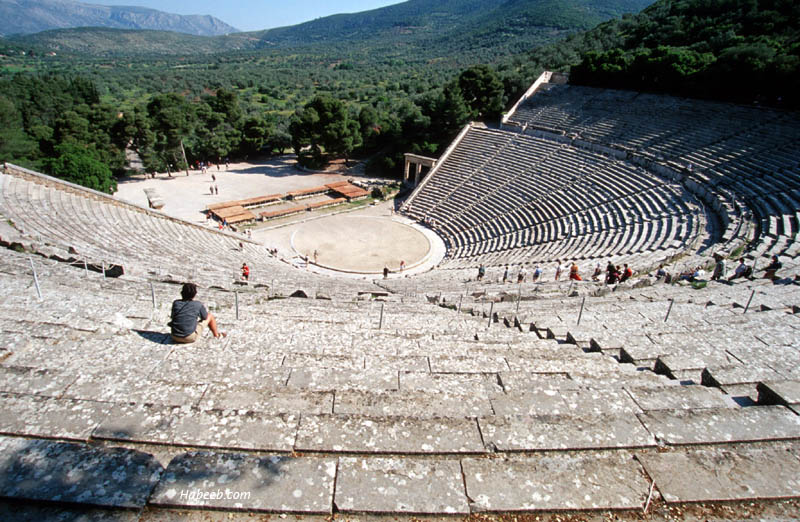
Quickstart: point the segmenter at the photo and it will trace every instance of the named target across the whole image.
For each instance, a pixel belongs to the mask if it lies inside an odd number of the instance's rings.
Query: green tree
[[[64,144],[56,147],[56,157],[47,161],[47,171],[55,177],[99,191],[112,194],[116,191],[117,183],[109,167],[97,159],[96,151],[73,144]]]
[[[184,139],[189,136],[195,125],[195,114],[192,106],[184,97],[176,93],[171,93],[155,96],[146,107],[149,117],[149,126],[154,138],[153,149],[160,161],[159,168],[169,168],[173,165],[186,167],[183,162],[181,147]]]
[[[264,148],[272,133],[272,128],[270,124],[260,117],[250,117],[244,122],[241,145],[241,150],[246,154],[258,154]]]
[[[4,96],[0,95],[0,160],[9,161],[28,166],[35,167],[34,162],[38,154],[38,144],[23,130],[22,116],[13,102]]]
[[[463,98],[470,111],[470,118],[474,120],[488,119],[493,120],[499,119],[505,106],[504,86],[493,69],[485,65],[477,65],[464,70],[459,76],[457,82]]]
[[[323,149],[328,155],[342,156],[348,159],[353,150],[362,144],[359,122],[351,118],[344,104],[340,101],[328,96],[318,96],[313,99],[300,110],[295,113],[289,128],[292,139],[292,145],[298,155],[298,161],[307,166],[320,166],[324,164]]]

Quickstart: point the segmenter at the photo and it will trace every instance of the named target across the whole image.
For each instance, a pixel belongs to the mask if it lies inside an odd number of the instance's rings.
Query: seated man
[[[226,334],[218,331],[216,321],[213,315],[209,313],[201,302],[193,300],[197,293],[197,286],[192,283],[184,283],[181,292],[182,299],[173,301],[170,324],[172,340],[177,343],[184,344],[192,343],[202,336],[204,326],[208,326],[216,339]]]
[[[739,264],[735,269],[734,273],[729,279],[729,281],[739,278],[749,278],[752,274],[752,267],[748,266],[745,262],[745,258],[739,258]]]
[[[782,268],[782,264],[779,260],[778,255],[772,255],[772,261],[766,268],[764,277],[767,279],[774,280],[778,279],[776,272]]]

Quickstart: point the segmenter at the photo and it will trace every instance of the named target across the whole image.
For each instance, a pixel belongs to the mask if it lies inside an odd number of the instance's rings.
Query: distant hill
[[[237,29],[212,16],[194,15],[184,16],[141,7],[109,6],[82,3],[70,0],[0,0],[0,19],[4,21],[0,27],[0,37],[16,34],[31,34],[49,30],[82,27],[101,27],[108,28],[169,31],[201,36],[215,36],[238,32]]]
[[[154,33],[142,34],[104,29],[81,29],[49,31],[10,39],[14,43],[56,51],[108,56],[154,54],[204,54],[228,51],[292,48],[312,46],[349,53],[411,54],[427,58],[471,53],[526,50],[625,13],[637,12],[649,4],[650,0],[410,0],[403,3],[359,13],[335,15],[288,27],[208,38],[198,38],[170,33]]]
[[[637,12],[650,4],[653,0],[410,0],[403,3],[360,13],[335,15],[293,26],[268,30],[249,34],[268,45],[293,45],[314,42],[328,42],[423,38],[458,39],[469,38],[477,32],[515,33],[524,28],[588,29],[599,23],[626,13]]]

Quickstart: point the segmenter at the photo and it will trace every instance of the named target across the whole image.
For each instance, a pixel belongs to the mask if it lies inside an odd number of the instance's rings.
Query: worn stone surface
[[[501,451],[568,450],[577,449],[622,448],[655,446],[655,439],[644,428],[634,414],[625,415],[589,415],[581,416],[573,415],[499,416],[487,417],[478,419],[485,442]]]
[[[587,387],[564,391],[563,396],[569,412],[581,415],[590,414],[600,415],[607,414],[617,415],[622,414],[636,413],[642,411],[639,407],[623,389],[612,388],[608,389],[602,388]]]
[[[92,435],[99,439],[122,440],[183,446],[274,451],[292,451],[299,417],[290,415],[271,415],[243,410],[201,410],[196,408],[131,406],[116,406]]]
[[[4,406],[0,414],[0,432],[13,435],[21,435],[86,441],[95,427],[103,421],[111,407],[109,403],[63,399],[45,398],[29,395],[0,394]]]
[[[276,414],[286,413],[291,414],[318,414],[331,413],[333,406],[333,393],[296,390],[290,391],[285,390],[281,391],[272,389],[256,389],[246,386],[216,384],[211,385],[200,402],[200,407],[204,409],[225,409],[248,410]]]
[[[494,393],[502,393],[503,389],[499,383],[498,375],[494,373],[482,374],[478,373],[458,374],[441,374],[422,372],[401,372],[399,376],[401,391],[411,390],[432,393],[437,393],[471,395],[488,395]]]
[[[566,413],[569,409],[563,395],[565,391],[552,388],[544,388],[520,392],[513,392],[506,394],[496,394],[491,397],[491,403],[495,414],[503,416],[512,415],[545,415],[550,414],[554,415]]]
[[[489,399],[479,395],[447,394],[442,393],[408,392],[379,392],[375,393],[351,391],[336,392],[334,407],[334,414],[351,414],[371,416],[393,416],[426,418],[449,417],[455,418],[488,415],[492,415],[493,411]]]
[[[201,447],[208,447],[291,452],[294,443],[299,417],[291,415],[270,415],[254,412],[227,410],[201,410],[183,409],[172,424],[173,444]]]
[[[365,368],[365,356],[339,355],[319,355],[313,354],[301,353],[287,355],[283,362],[283,366],[291,368],[300,368],[312,370],[317,369],[338,369],[357,370]]]
[[[628,392],[641,409],[646,411],[655,410],[688,409],[720,408],[737,406],[732,400],[716,389],[699,386],[669,386],[661,388],[651,388],[633,387],[627,388]]]
[[[770,368],[746,366],[738,366],[736,367],[714,368],[707,368],[702,371],[702,384],[706,386],[722,386],[734,384],[740,384],[755,383],[768,380],[781,380],[782,376]]]
[[[130,508],[142,508],[164,470],[152,456],[136,451],[120,448],[100,448],[68,443],[0,437],[0,496],[23,500],[62,502]]]
[[[167,444],[173,441],[172,428],[177,408],[161,406],[133,405],[114,405],[110,410],[108,416],[96,427],[91,436],[98,439],[155,443]]]
[[[313,451],[367,453],[397,453],[420,454],[459,453],[479,453],[485,451],[475,419],[426,419],[395,417],[366,417],[346,415],[335,415],[317,416],[303,415],[299,427],[295,447],[296,451]]]
[[[289,388],[298,388],[316,391],[362,390],[367,391],[397,390],[399,385],[398,380],[398,371],[385,369],[359,370],[315,369],[292,369],[288,382]]]
[[[511,371],[518,371],[540,373],[565,373],[575,372],[584,373],[603,370],[608,371],[623,371],[618,363],[611,357],[598,353],[593,354],[583,354],[577,357],[556,359],[550,358],[541,358],[516,355],[507,357],[509,367]]]
[[[372,369],[380,368],[390,370],[396,370],[402,372],[430,372],[430,367],[428,357],[422,356],[396,356],[374,355],[367,355],[365,359],[365,368]]]
[[[800,418],[788,409],[780,406],[764,406],[737,409],[675,410],[652,411],[638,415],[646,428],[658,439],[672,445],[791,439],[800,438]]]
[[[42,395],[58,397],[74,382],[77,376],[53,370],[14,366],[0,366],[0,391],[4,392]],[[0,361],[3,355],[0,351]]]
[[[190,452],[179,456],[172,460],[152,496],[150,504],[168,507],[202,507],[214,509],[250,510],[255,511],[309,513],[331,513],[334,481],[336,474],[336,460],[328,458],[297,458],[285,456],[255,456],[231,453]]]
[[[686,502],[763,499],[795,497],[800,496],[800,461],[789,450],[778,445],[774,447],[758,448],[740,446],[648,454],[638,456],[649,475],[653,478],[664,499],[669,503]]]
[[[510,459],[463,459],[462,463],[468,496],[472,501],[471,506],[474,511],[500,512],[505,511],[569,510],[584,509],[633,509],[642,507],[648,495],[649,485],[640,467],[628,452],[619,451],[612,453],[593,453],[589,455],[574,455],[560,454]]]
[[[800,405],[800,381],[773,381],[771,382],[759,383],[757,387],[758,393],[758,404],[781,404],[789,406],[793,406]]]
[[[339,461],[335,498],[336,506],[340,512],[371,513],[448,514],[468,514],[469,510],[460,467],[458,461],[379,458],[370,459],[342,457]]]
[[[28,502],[21,503],[12,501],[0,501],[0,520],[18,522],[39,522],[43,521],[54,522],[141,522],[141,515],[139,511],[122,508],[105,508],[90,506],[72,506],[68,507],[39,504]]]
[[[520,392],[533,389],[545,389],[550,388],[565,389],[578,387],[579,383],[573,382],[570,378],[569,374],[565,372],[553,373],[534,373],[523,371],[513,371],[511,372],[503,372],[499,374],[500,381],[506,392]]]
[[[504,356],[491,356],[485,355],[463,356],[434,355],[429,358],[431,371],[435,373],[487,373],[507,371],[509,370],[508,364]]]
[[[206,390],[207,384],[189,384],[172,382],[143,380],[140,378],[115,375],[86,375],[77,379],[64,394],[63,398],[70,398],[121,403],[134,402],[132,403],[171,405],[179,406],[184,405],[196,405]]]

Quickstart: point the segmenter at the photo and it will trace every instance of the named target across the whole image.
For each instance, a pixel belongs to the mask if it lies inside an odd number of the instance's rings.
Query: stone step
[[[84,441],[88,440],[93,430],[108,414],[113,405],[109,403],[43,397],[31,395],[19,395],[3,393],[0,397],[4,408],[0,412],[0,433],[19,436],[41,437],[67,440]]]
[[[465,490],[461,467],[458,461],[446,460],[426,460],[407,458],[370,458],[340,457],[338,463],[334,500],[337,510],[343,513],[449,515],[463,515],[471,513]]]
[[[672,386],[660,388],[652,388],[630,387],[626,388],[633,399],[642,410],[646,411],[683,409],[690,410],[713,408],[732,408],[737,407],[736,403],[728,396],[715,389],[698,386]]]
[[[321,458],[278,456],[263,456],[205,451],[193,451],[176,456],[169,464],[150,499],[150,505],[179,509],[200,508],[215,510],[292,513],[305,514],[328,514],[332,511],[337,462],[336,458]]]
[[[780,406],[758,406],[738,409],[732,408],[693,410],[658,410],[639,414],[639,418],[650,433],[660,441],[670,445],[705,444],[720,444],[725,443],[796,439],[800,438],[800,418],[787,408]]]
[[[412,454],[485,453],[485,448],[475,419],[457,418],[446,418],[424,419],[409,417],[376,417],[339,414],[341,415],[302,416],[295,445],[295,451],[335,453],[339,452],[369,454],[375,453]]]
[[[491,459],[462,458],[462,465],[467,494],[473,512],[494,512],[641,509],[648,497],[649,485],[639,464],[626,451],[608,452],[594,452],[590,455],[580,454],[575,455],[563,454],[515,458]]]
[[[31,501],[69,503],[119,508],[142,509],[161,476],[164,468],[149,454],[124,448],[87,446],[79,444],[9,437],[0,437],[0,468],[3,472],[0,476],[0,497],[21,501]]]
[[[704,502],[787,498],[800,497],[800,463],[793,448],[777,445],[764,448],[738,446],[687,450],[636,455],[648,474],[654,481],[665,501],[669,503]],[[687,479],[683,480],[676,479],[676,474]]]
[[[576,450],[645,447],[656,445],[655,439],[644,428],[633,413],[613,415],[548,414],[531,416],[523,415],[483,417],[478,419],[485,443],[500,451],[523,451]]]
[[[202,410],[194,408],[178,407],[173,408],[143,405],[115,405],[92,433],[92,437],[97,439],[174,445],[180,446],[218,448],[286,452],[292,452],[299,420],[298,415],[274,415],[236,410]]]
[[[757,388],[757,400],[758,404],[765,405],[778,404],[786,406],[796,413],[800,415],[800,381],[790,381],[775,381],[758,383]]]
[[[702,384],[706,386],[723,387],[728,385],[757,383],[764,381],[770,381],[781,380],[782,376],[774,370],[770,368],[747,366],[733,366],[735,367],[705,368],[702,372]]]

